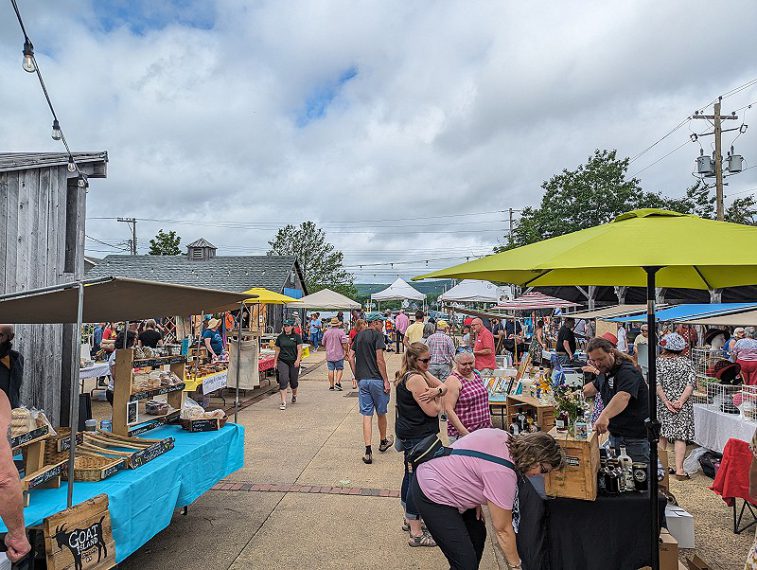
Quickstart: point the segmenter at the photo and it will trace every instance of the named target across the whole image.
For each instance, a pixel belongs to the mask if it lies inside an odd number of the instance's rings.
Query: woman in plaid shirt
[[[467,352],[462,352],[455,355],[456,368],[445,382],[447,393],[444,399],[444,407],[448,416],[448,436],[451,443],[475,430],[492,427],[488,396],[488,392],[481,379],[474,370],[475,356]]]

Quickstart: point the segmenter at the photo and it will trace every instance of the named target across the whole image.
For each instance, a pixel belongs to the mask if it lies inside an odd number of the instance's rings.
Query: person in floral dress
[[[660,344],[663,349],[657,361],[657,375],[658,417],[662,424],[661,430],[660,447],[667,450],[668,442],[674,441],[675,459],[675,475],[678,480],[689,479],[683,467],[687,441],[693,440],[694,434],[693,406],[690,397],[694,389],[696,376],[692,363],[683,353],[688,345],[685,339],[677,333],[671,333],[662,338]]]
[[[749,478],[750,496],[753,498],[757,498],[757,429],[753,436],[750,447],[753,456],[751,464]],[[748,554],[745,565],[744,570],[757,570],[757,533],[756,533],[754,542]]]

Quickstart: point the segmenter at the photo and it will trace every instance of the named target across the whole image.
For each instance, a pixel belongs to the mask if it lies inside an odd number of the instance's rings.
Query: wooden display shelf
[[[113,423],[113,433],[123,436],[127,436],[148,431],[166,423],[171,416],[130,423],[128,419],[129,406],[138,406],[140,401],[159,395],[166,395],[168,405],[177,413],[182,409],[184,401],[184,385],[169,386],[133,393],[134,369],[136,364],[140,364],[139,368],[154,368],[169,365],[172,372],[181,380],[185,375],[186,359],[182,357],[170,357],[134,360],[134,349],[119,349],[116,353],[116,360],[114,370]]]
[[[149,431],[165,424],[171,423],[179,418],[180,412],[181,411],[177,410],[167,416],[158,418],[158,417],[142,421],[133,426],[129,426],[128,436],[133,437]]]
[[[152,398],[156,396],[169,394],[173,392],[181,391],[185,391],[185,383],[181,383],[174,386],[165,386],[158,388],[138,392],[131,394],[130,401],[139,401]]]
[[[11,438],[11,449],[14,454],[23,448],[38,442],[46,440],[49,436],[49,427],[46,425],[21,435]]]
[[[539,425],[542,431],[548,432],[554,428],[555,424],[555,405],[544,403],[533,397],[520,395],[507,395],[505,403],[505,418],[506,424],[503,429],[507,429],[519,412],[529,410],[535,415],[537,425]]]
[[[38,488],[55,479],[59,479],[67,463],[67,460],[63,460],[51,465],[47,465],[40,469],[32,473],[27,474],[22,480],[23,491],[27,492],[34,488]]]
[[[34,430],[11,439],[12,454],[22,453],[24,461],[24,476],[21,480],[24,496],[24,505],[29,507],[30,501],[29,491],[34,488],[59,488],[61,483],[61,473],[66,461],[61,461],[51,465],[45,465],[45,451],[46,441],[50,438],[49,427],[43,426]]]

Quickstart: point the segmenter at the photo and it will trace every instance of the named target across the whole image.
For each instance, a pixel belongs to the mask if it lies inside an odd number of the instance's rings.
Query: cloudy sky
[[[684,121],[695,110],[757,78],[757,4],[747,0],[717,7],[706,1],[636,2],[521,2],[345,0],[281,1],[17,0],[68,141],[75,150],[108,150],[110,158],[108,179],[92,181],[88,199],[87,254],[100,257],[124,247],[130,231],[116,216],[136,216],[141,253],[159,228],[175,229],[186,243],[203,236],[218,246],[220,255],[263,254],[277,227],[310,219],[325,228],[359,282],[386,282],[489,252],[507,233],[507,209],[539,204],[541,182],[564,168],[576,168],[597,148],[616,148],[622,156],[636,157],[630,168],[647,190],[680,196],[694,180],[691,173],[701,144],[688,141],[691,133],[708,130],[703,121]],[[60,151],[50,136],[51,118],[35,78],[21,69],[22,36],[8,1],[0,5],[0,148],[4,151]],[[757,83],[725,97],[723,110],[757,122]],[[745,196],[757,189],[757,167],[729,179],[728,197]],[[734,143],[749,165],[757,166],[757,124]],[[649,150],[645,150],[678,125],[678,129]],[[701,140],[706,153],[711,151],[711,138]]]

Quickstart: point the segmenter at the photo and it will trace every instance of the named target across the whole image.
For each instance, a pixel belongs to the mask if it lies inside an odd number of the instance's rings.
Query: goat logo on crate
[[[47,559],[48,570],[104,570],[115,567],[115,544],[113,538],[107,495],[100,495],[44,520],[44,530]]]
[[[84,558],[88,563],[94,556],[94,549],[97,548],[97,562],[101,561],[104,555],[107,559],[108,553],[107,546],[104,541],[103,530],[103,523],[105,515],[97,522],[84,529],[77,528],[71,531],[67,531],[64,524],[57,528],[54,537],[59,548],[67,547],[74,557],[75,565],[75,570],[83,570],[82,560]],[[85,553],[90,555],[85,557]]]

